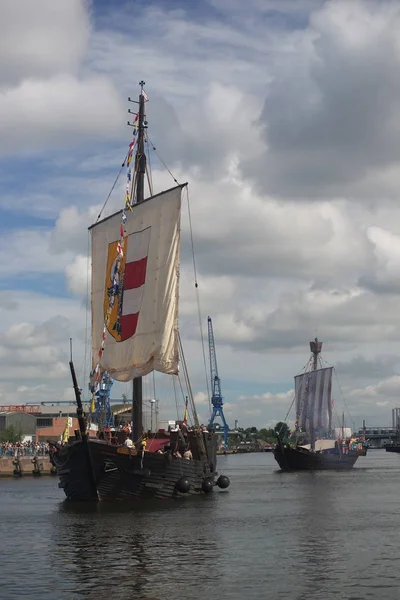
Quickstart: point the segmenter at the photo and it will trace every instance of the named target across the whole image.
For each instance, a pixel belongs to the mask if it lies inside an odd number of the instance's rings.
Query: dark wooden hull
[[[211,480],[215,486],[217,477],[216,466],[216,444],[209,440],[206,446],[209,458],[200,460],[177,458],[169,454],[160,454],[152,452],[140,452],[136,454],[124,446],[116,446],[104,441],[90,439],[87,446],[79,440],[60,447],[52,456],[52,460],[57,469],[59,480],[59,487],[63,489],[67,499],[76,501],[93,500],[131,500],[145,498],[169,498],[202,493],[204,489],[204,480]],[[186,478],[190,486],[188,491],[181,491],[179,482]],[[207,493],[213,487],[208,485]]]
[[[314,452],[298,447],[297,448],[281,445],[277,445],[274,451],[274,456],[282,471],[295,471],[306,470],[310,471],[321,470],[347,470],[352,469],[360,454],[352,450],[348,454],[332,453],[322,453]]]
[[[392,445],[387,445],[385,446],[386,452],[389,452],[400,453],[400,444],[390,444]]]

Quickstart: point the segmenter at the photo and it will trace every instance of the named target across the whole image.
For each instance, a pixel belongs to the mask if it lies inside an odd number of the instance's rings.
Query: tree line
[[[290,434],[290,429],[288,425],[284,422],[279,422],[272,428],[265,428],[257,429],[255,426],[247,428],[238,428],[237,430],[246,441],[250,441],[255,439],[259,439],[269,443],[275,443],[277,438],[277,433],[279,433],[283,441],[287,440]]]
[[[10,442],[11,443],[16,443],[22,440],[22,432],[20,428],[13,425],[9,425],[9,426],[0,431],[0,443]]]

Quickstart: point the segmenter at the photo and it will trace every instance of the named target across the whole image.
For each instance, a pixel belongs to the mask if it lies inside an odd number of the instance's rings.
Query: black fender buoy
[[[207,494],[213,491],[214,484],[212,480],[209,478],[207,478],[202,481],[202,491]]]
[[[22,477],[22,471],[17,469],[14,469],[13,472],[14,476],[17,477]]]
[[[219,476],[216,483],[218,487],[222,489],[226,489],[229,487],[230,483],[229,477],[222,475],[220,476]]]
[[[188,493],[190,490],[190,482],[188,478],[183,476],[176,482],[175,486],[178,491],[182,493]]]

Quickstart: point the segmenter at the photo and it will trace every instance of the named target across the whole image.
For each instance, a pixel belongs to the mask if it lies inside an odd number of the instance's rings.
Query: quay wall
[[[14,472],[15,466],[13,463],[15,457],[0,457],[0,477],[14,477]],[[20,461],[22,472],[22,476],[33,476],[32,472],[34,469],[34,465],[32,462],[32,457],[20,457]],[[42,457],[38,457],[40,467],[41,475],[51,475],[51,464],[48,456],[44,456]]]

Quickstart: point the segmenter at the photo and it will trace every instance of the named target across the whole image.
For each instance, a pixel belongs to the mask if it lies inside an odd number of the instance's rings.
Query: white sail
[[[332,406],[331,402],[332,380],[332,367],[307,372],[295,377],[295,389],[296,417],[299,427],[310,435],[319,434],[319,435],[326,434],[331,430],[332,420]]]
[[[169,374],[176,374],[178,370],[178,309],[181,197],[182,185],[151,198],[127,211],[122,248],[122,259],[117,273],[115,266],[120,241],[121,211],[91,227],[92,243],[92,338],[93,364],[99,363],[101,370],[106,370],[112,378],[121,381],[129,381],[136,377],[145,375],[154,370]],[[109,298],[113,287],[117,290],[111,311]],[[104,330],[105,336],[104,350],[101,351]]]
[[[334,437],[335,439],[339,439],[339,438],[344,440],[347,438],[351,438],[352,436],[352,429],[348,427],[336,427],[334,430]]]

